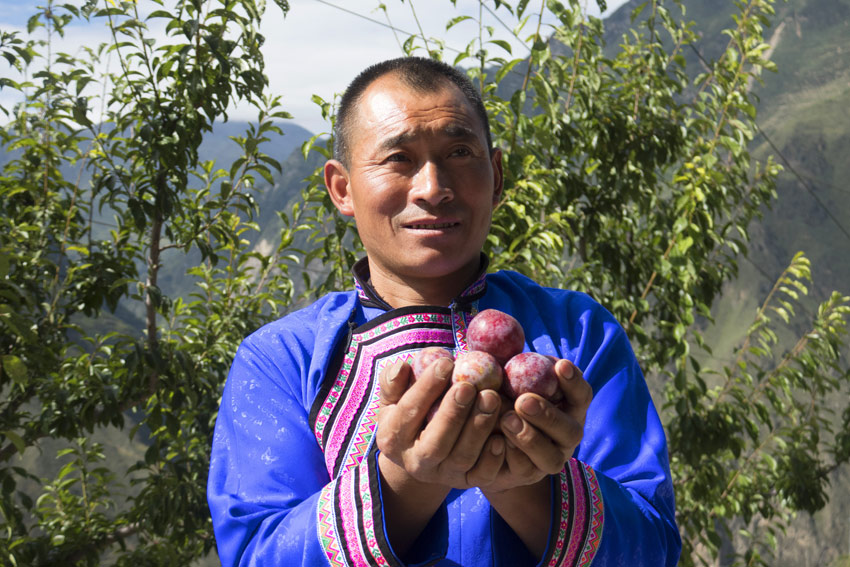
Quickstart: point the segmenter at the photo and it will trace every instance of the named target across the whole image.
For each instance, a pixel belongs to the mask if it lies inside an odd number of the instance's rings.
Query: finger
[[[505,461],[506,446],[504,437],[500,435],[491,435],[487,440],[479,457],[478,461],[472,469],[467,473],[466,478],[468,486],[472,486],[485,487],[491,485],[496,479]]]
[[[593,398],[592,386],[583,378],[582,371],[569,360],[559,360],[555,367],[559,382],[559,387],[564,399],[558,404],[576,420],[583,424],[587,410]]]
[[[413,386],[406,390],[393,406],[391,411],[379,411],[379,420],[380,424],[378,431],[381,440],[390,441],[405,446],[410,446],[419,434],[429,409],[445,389],[451,376],[452,362],[446,359],[441,359],[426,370]],[[402,363],[402,370],[396,380],[403,384],[402,374],[409,379],[410,367],[407,363]],[[387,395],[381,394],[383,398],[392,399],[396,386],[388,385],[391,393]],[[388,381],[392,373],[388,373],[387,377]]]
[[[547,474],[554,474],[560,471],[581,440],[581,428],[565,414],[535,394],[524,394],[517,401],[515,414],[506,418],[503,422],[506,437],[529,458],[535,467]]]
[[[505,463],[514,485],[529,483],[543,475],[535,466],[524,452],[519,448],[506,435],[505,440]]]
[[[379,392],[380,402],[381,406],[394,405],[399,401],[407,389],[410,377],[410,366],[402,360],[398,360],[393,364],[385,367],[379,376],[379,382],[380,388]]]
[[[482,451],[483,446],[490,436],[497,421],[501,404],[498,393],[492,390],[485,390],[477,393],[475,405],[469,416],[464,424],[459,436],[446,461],[446,466],[455,471],[466,473],[476,464]]]
[[[436,413],[422,432],[418,441],[417,450],[420,457],[426,461],[434,463],[440,463],[448,457],[455,445],[462,431],[476,399],[477,390],[473,385],[467,382],[460,382],[452,386],[443,398]]]
[[[405,383],[406,390],[397,402],[406,419],[418,420],[426,414],[431,405],[439,399],[450,383],[453,365],[449,359],[439,359],[425,370],[408,389]],[[408,384],[411,371],[411,367],[403,362],[407,372]]]
[[[573,362],[567,359],[559,359],[555,361],[555,371],[558,376],[570,380],[577,378],[583,378],[583,373]]]

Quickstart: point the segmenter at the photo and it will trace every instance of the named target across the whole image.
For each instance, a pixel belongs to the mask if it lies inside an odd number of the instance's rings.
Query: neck
[[[391,273],[376,265],[370,263],[370,274],[371,284],[374,289],[388,304],[394,308],[417,305],[428,305],[447,306],[456,298],[471,284],[478,274],[479,270],[479,263],[477,259],[458,271],[443,277],[435,278],[428,278],[406,277]]]

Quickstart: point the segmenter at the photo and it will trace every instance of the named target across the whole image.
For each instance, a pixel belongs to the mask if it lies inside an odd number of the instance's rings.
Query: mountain
[[[716,323],[706,334],[709,344],[715,345],[714,352],[726,353],[740,343],[759,305],[796,251],[804,251],[812,263],[813,285],[799,315],[808,319],[833,289],[850,296],[850,117],[850,0],[791,0],[775,3],[776,13],[765,33],[770,59],[777,64],[778,72],[763,74],[762,83],[752,85],[757,98],[759,132],[749,149],[760,160],[770,155],[785,168],[777,182],[778,199],[750,229],[749,258],[741,261],[739,278],[729,284],[713,310]],[[773,566],[850,566],[850,472],[846,466],[830,475],[830,501],[824,509],[812,516],[803,514],[791,520],[786,534],[778,538]],[[706,60],[719,58],[730,38],[720,32],[734,25],[730,15],[737,10],[732,0],[683,0],[687,20],[693,20],[700,39],[695,47]],[[629,26],[630,14],[641,2],[631,0],[605,21],[606,38],[609,46],[616,45]],[[698,64],[697,53],[686,53],[690,64]],[[848,400],[835,400],[835,407],[846,407]]]

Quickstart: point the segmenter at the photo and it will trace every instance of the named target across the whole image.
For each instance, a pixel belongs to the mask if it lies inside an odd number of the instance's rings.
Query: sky
[[[370,64],[403,54],[399,42],[403,42],[407,36],[386,27],[387,17],[379,7],[381,0],[290,0],[290,11],[285,18],[272,0],[267,0],[267,6],[261,29],[266,41],[263,48],[267,75],[270,81],[270,93],[283,96],[283,108],[293,115],[293,122],[315,133],[326,131],[330,127],[323,120],[317,106],[310,101],[313,94],[330,101],[336,93],[341,93],[358,72]],[[448,32],[444,29],[448,20],[461,15],[479,16],[479,0],[457,0],[455,7],[449,0],[417,0],[412,5],[426,36],[445,39],[447,55],[454,56],[452,49],[462,49],[471,37],[477,37],[478,24],[472,21],[464,21]],[[48,0],[0,0],[0,30],[25,29],[27,19]],[[57,49],[73,53],[83,45],[96,46],[99,42],[108,40],[108,30],[99,22],[95,24],[71,26]],[[388,16],[394,27],[405,32],[416,33],[418,27],[411,10],[411,1],[383,0]],[[521,57],[524,53],[510,33],[489,13],[484,11],[484,21],[495,30],[496,36],[515,45],[513,57]],[[230,119],[249,120],[257,118],[254,110],[244,107],[235,107],[230,113]],[[7,106],[14,101],[14,94],[0,91],[0,105]],[[510,16],[503,8],[495,12],[503,21],[510,22]],[[623,4],[625,0],[608,1],[610,12]],[[0,74],[10,73],[10,69],[5,61],[0,60]],[[589,0],[589,12],[597,14],[594,0]],[[139,0],[141,7],[151,2]],[[485,3],[492,8],[495,3],[491,0]],[[529,24],[527,35],[533,29]]]

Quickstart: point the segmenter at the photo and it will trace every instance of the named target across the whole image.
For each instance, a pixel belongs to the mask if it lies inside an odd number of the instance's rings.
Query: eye
[[[472,155],[472,151],[466,146],[464,146],[453,149],[450,155],[453,157],[467,157]]]
[[[386,158],[386,162],[405,162],[409,160],[406,155],[400,152],[396,153],[392,154]]]

